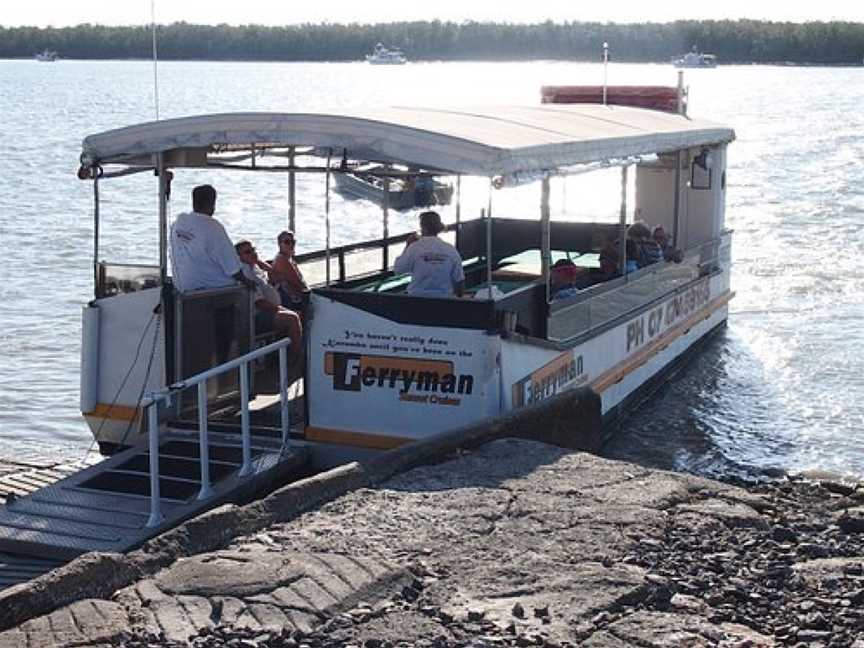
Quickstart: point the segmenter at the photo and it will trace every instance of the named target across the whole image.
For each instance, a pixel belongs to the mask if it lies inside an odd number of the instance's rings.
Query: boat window
[[[97,272],[96,297],[101,298],[136,292],[155,287],[160,286],[160,272],[158,266],[99,262]]]
[[[694,190],[710,190],[712,187],[712,181],[713,161],[711,152],[707,149],[703,149],[700,153],[694,156],[691,163],[691,171],[690,188]]]
[[[729,253],[729,233],[725,233],[722,237],[686,251],[681,263],[663,262],[649,266],[620,278],[579,291],[575,296],[569,299],[553,302],[548,324],[548,339],[556,341],[565,342],[639,309],[671,292],[713,272]]]

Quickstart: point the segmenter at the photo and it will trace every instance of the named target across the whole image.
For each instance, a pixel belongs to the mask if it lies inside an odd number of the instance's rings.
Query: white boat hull
[[[312,299],[315,317],[310,328],[310,359],[308,378],[309,417],[308,440],[387,448],[516,410],[577,387],[589,387],[600,396],[605,417],[687,352],[695,344],[724,322],[728,316],[729,284],[727,271],[702,279],[594,335],[587,335],[569,348],[522,337],[484,331],[402,324],[317,295]]]

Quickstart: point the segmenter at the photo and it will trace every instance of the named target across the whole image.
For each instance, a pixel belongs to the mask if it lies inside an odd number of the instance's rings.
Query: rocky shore
[[[505,439],[399,475],[376,487],[356,490],[293,520],[241,537],[220,550],[188,557],[105,598],[84,600],[0,634],[0,645],[205,646],[270,647],[521,646],[651,647],[694,646],[811,646],[864,648],[864,550],[864,488],[839,482],[789,479],[760,484],[729,484],[616,462],[531,441]]]

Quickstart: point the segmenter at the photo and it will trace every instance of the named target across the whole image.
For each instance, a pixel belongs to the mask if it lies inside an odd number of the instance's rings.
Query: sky
[[[576,0],[530,0],[526,2],[499,0],[434,0],[430,2],[370,2],[362,0],[327,0],[316,2],[290,2],[284,0],[86,0],[79,2],[69,0],[0,0],[0,25],[9,27],[23,25],[60,27],[88,22],[107,25],[145,24],[151,21],[151,3],[155,5],[156,22],[163,23],[182,21],[203,24],[251,24],[279,25],[303,23],[373,23],[418,20],[462,21],[467,20],[520,23],[545,21],[666,22],[681,19],[732,19],[745,18],[793,22],[838,20],[864,22],[864,0],[824,0],[820,2],[732,0],[717,2],[670,0],[647,2],[643,0],[607,0],[603,2],[588,2]]]

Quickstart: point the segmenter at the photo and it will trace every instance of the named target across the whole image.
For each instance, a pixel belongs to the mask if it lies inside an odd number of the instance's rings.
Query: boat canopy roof
[[[201,115],[144,123],[90,135],[83,140],[82,166],[108,165],[154,166],[156,154],[163,153],[165,166],[207,167],[207,155],[229,150],[299,147],[333,150],[333,156],[397,164],[455,174],[490,176],[502,174],[540,172],[573,165],[669,152],[692,147],[724,143],[735,139],[732,128],[675,114],[623,106],[542,104],[538,105],[463,108],[397,107],[326,113],[290,113],[248,112]]]

